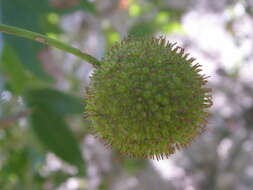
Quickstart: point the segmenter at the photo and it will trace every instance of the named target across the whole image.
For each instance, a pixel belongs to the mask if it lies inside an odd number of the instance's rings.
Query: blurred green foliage
[[[83,115],[85,107],[85,102],[82,97],[77,97],[77,90],[76,86],[83,87],[80,81],[71,70],[66,76],[66,80],[70,79],[75,82],[69,89],[68,93],[63,92],[54,88],[55,82],[52,76],[45,71],[40,59],[40,54],[45,47],[38,43],[9,35],[3,34],[0,40],[0,47],[4,47],[0,50],[0,159],[0,190],[7,190],[14,189],[23,190],[44,189],[45,185],[49,183],[52,185],[51,189],[55,189],[67,179],[72,176],[85,175],[86,166],[80,146],[86,131],[86,124],[83,120]],[[44,1],[34,0],[0,0],[0,7],[1,23],[16,26],[37,32],[42,33],[54,38],[59,38],[63,31],[60,26],[60,22],[63,16],[78,11],[82,11],[98,19],[102,20],[102,11],[99,10],[95,2],[87,0],[73,1],[78,3],[71,5],[68,0],[48,0]],[[126,12],[126,16],[129,22],[129,28],[126,32],[130,35],[137,36],[153,35],[158,32],[161,33],[181,32],[180,20],[181,10],[172,10],[164,8],[160,1],[152,1],[141,4],[141,1],[130,1],[130,3],[125,9],[116,6],[119,11]],[[76,168],[78,172],[71,174],[65,171],[60,170],[52,171],[46,174],[44,170],[47,160],[47,152],[52,152],[61,160]],[[111,21],[106,27],[102,27],[102,34],[105,39],[107,49],[114,43],[125,37]],[[131,174],[135,174],[139,170],[147,163],[140,160],[127,159],[122,162],[122,166]],[[83,129],[76,129],[71,128],[76,118],[81,118],[79,124]],[[100,189],[106,189],[106,183],[101,185]],[[25,115],[19,118],[20,115],[25,111]],[[78,134],[78,130],[83,132]]]

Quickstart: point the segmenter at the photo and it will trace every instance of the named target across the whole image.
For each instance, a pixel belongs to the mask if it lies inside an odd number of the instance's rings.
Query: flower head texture
[[[133,157],[144,158],[162,159],[172,154],[177,150],[187,146],[199,135],[205,130],[206,126],[208,114],[207,109],[212,105],[211,96],[211,90],[205,87],[208,78],[198,72],[202,71],[199,64],[194,64],[194,59],[185,54],[183,48],[177,47],[166,40],[162,36],[158,38],[128,38],[119,43],[115,44],[103,59],[100,67],[96,69],[91,78],[91,86],[88,92],[87,111],[88,118],[92,121],[94,132],[107,144],[119,151]]]

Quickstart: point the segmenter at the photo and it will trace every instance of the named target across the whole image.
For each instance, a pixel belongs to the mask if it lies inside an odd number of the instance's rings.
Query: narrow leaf
[[[56,114],[45,107],[42,109],[35,109],[32,113],[30,118],[32,129],[39,139],[49,150],[53,152],[63,160],[78,167],[82,172],[84,163],[81,152],[77,143],[72,133],[68,127],[64,120],[61,116]]]
[[[19,58],[11,47],[7,45],[5,45],[5,46],[2,53],[1,62],[1,67],[5,75],[7,75],[7,80],[12,90],[17,94],[21,94],[24,89],[26,85],[27,80],[27,76],[25,72],[25,70]]]
[[[79,114],[83,112],[83,108],[84,104],[82,102],[81,98],[78,98],[67,94],[57,90],[49,88],[41,88],[39,89],[33,89],[29,90],[26,94],[26,99],[27,103],[31,106],[43,107],[46,105],[50,110],[51,111],[60,115],[73,114]]]

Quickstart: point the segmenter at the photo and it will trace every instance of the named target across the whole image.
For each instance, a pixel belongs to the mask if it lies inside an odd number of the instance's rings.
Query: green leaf
[[[48,88],[41,88],[39,89],[32,89],[26,92],[25,98],[28,104],[32,107],[36,107],[41,108],[45,107],[49,109],[50,109],[50,111],[60,115],[73,114],[78,114],[83,113],[84,105],[84,103],[82,103],[82,99],[72,96],[54,89]]]
[[[0,0],[0,5],[1,21],[2,23],[19,27],[40,33],[56,33],[61,31],[56,24],[54,25],[47,20],[50,13],[55,13],[62,14],[71,12],[82,9],[95,13],[95,9],[94,4],[87,0],[83,0],[76,6],[64,9],[57,8],[50,6],[49,1],[29,0]],[[40,63],[39,56],[40,50],[45,46],[36,42],[29,40],[13,36],[7,34],[3,34],[4,44],[7,43],[11,45],[24,66],[25,68],[29,70],[38,77],[46,81],[51,82],[52,78],[44,71]]]
[[[27,104],[31,108],[32,112],[30,119],[32,128],[39,139],[47,148],[53,152],[62,159],[71,164],[78,166],[79,168],[83,168],[82,164],[84,163],[81,154],[80,150],[72,132],[71,131],[64,120],[64,117],[69,114],[79,114],[83,112],[83,107],[81,103],[81,99],[61,92],[57,90],[49,88],[43,88],[39,89],[31,89],[26,92],[24,98]]]
[[[43,86],[47,85],[46,82],[41,80],[34,75],[28,70],[24,68],[24,66],[14,50],[10,45],[6,44],[5,45],[2,54],[0,58],[0,64],[1,74],[3,74],[6,78],[7,85],[8,90],[12,91],[15,95],[21,95],[28,88]]]
[[[34,132],[42,143],[51,151],[53,152],[63,160],[67,162],[76,166],[83,172],[84,162],[81,152],[77,143],[72,133],[65,122],[62,116],[56,114],[49,109],[44,107],[42,108],[35,108],[32,113],[30,117],[31,126]]]
[[[41,32],[40,20],[43,16],[47,14],[50,10],[48,6],[47,1],[27,0],[0,0],[1,6],[0,10],[2,15],[1,19],[3,23],[11,25],[16,26],[37,32]],[[13,47],[25,68],[29,70],[35,74],[39,77],[43,79],[49,80],[50,78],[43,70],[41,66],[38,58],[38,54],[41,49],[44,45],[29,40],[11,36],[6,34],[3,34],[4,43],[8,43]]]
[[[0,0],[0,5],[1,21],[5,24],[16,26],[36,32],[41,33],[53,33],[62,31],[57,26],[47,21],[48,15],[51,13],[56,13],[60,14],[60,15],[78,10],[85,10],[94,13],[96,12],[94,4],[86,0],[81,0],[80,3],[75,6],[63,9],[51,6],[50,1],[30,0]],[[24,64],[25,68],[29,70],[37,76],[42,79],[48,81],[52,81],[51,77],[44,72],[39,59],[38,60],[40,50],[45,46],[36,42],[29,40],[16,37],[5,34],[3,34],[4,43],[8,43],[16,50],[17,56],[21,59],[21,63]]]
[[[10,86],[12,91],[17,94],[21,94],[23,91],[26,85],[28,78],[24,68],[20,60],[13,49],[9,46],[5,45],[5,46],[2,53],[0,69],[1,68],[7,76],[8,77],[7,80]]]

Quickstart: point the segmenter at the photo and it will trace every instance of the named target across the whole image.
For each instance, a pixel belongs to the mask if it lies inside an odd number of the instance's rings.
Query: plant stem
[[[76,48],[73,47],[69,45],[54,39],[48,37],[44,35],[27,30],[16,27],[3,24],[0,24],[0,32],[1,32],[17,36],[33,40],[50,46],[57,48],[74,55],[92,64],[93,64],[93,66],[97,67],[100,65],[100,61],[99,61],[95,58],[81,51],[80,49]]]

